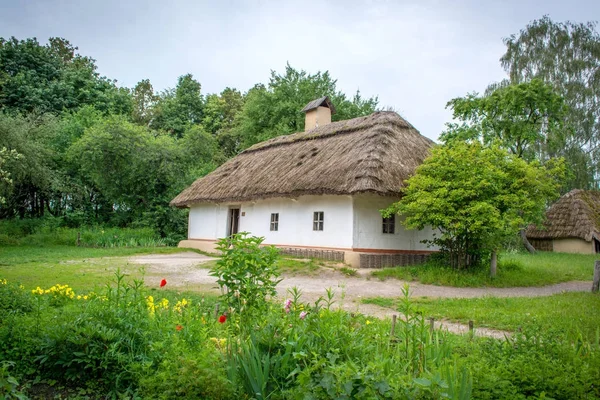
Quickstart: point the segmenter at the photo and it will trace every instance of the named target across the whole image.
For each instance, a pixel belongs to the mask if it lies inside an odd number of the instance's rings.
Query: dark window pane
[[[395,216],[392,216],[388,218],[383,218],[382,228],[382,232],[385,234],[394,234],[395,232]]]

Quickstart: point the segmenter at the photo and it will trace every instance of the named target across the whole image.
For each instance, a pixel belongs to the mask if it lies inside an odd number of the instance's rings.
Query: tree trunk
[[[523,243],[528,252],[533,254],[534,253],[536,252],[535,248],[530,244],[526,236],[525,230],[523,229],[521,230],[520,231],[520,235]]]
[[[491,256],[490,273],[490,275],[493,279],[496,275],[497,269],[497,251],[495,250],[493,250]]]

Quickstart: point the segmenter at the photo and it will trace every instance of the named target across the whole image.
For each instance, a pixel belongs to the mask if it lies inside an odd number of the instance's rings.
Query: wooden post
[[[468,323],[469,327],[469,330],[471,334],[473,334],[474,328],[474,322],[471,320],[470,319]]]
[[[593,277],[592,292],[594,293],[598,293],[600,289],[600,260],[595,262],[594,273]]]
[[[432,316],[430,319],[429,317],[430,325],[430,332],[433,333],[434,331],[434,326],[435,328],[434,323],[435,320]]]
[[[81,234],[81,232],[78,232],[77,234],[77,238],[76,245],[79,246],[80,246]]]
[[[397,315],[394,314],[392,317],[392,325],[390,335],[391,339],[393,339],[394,338],[396,322],[397,322]]]
[[[219,316],[219,304],[218,302],[215,306],[215,318],[216,320]]]
[[[497,254],[496,250],[493,250],[491,255],[490,270],[490,275],[492,278],[496,277],[497,269]]]

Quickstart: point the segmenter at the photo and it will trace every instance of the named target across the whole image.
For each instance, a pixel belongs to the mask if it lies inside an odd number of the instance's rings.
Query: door
[[[238,208],[230,208],[229,210],[228,221],[228,228],[227,233],[228,237],[238,233],[239,229],[239,223],[240,209]]]

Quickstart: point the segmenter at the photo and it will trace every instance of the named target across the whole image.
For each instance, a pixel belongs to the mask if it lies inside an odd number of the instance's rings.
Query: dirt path
[[[301,289],[304,301],[315,301],[321,296],[325,296],[325,290],[329,288],[334,289],[338,306],[351,312],[357,312],[381,318],[390,317],[398,312],[371,304],[361,304],[362,297],[385,297],[396,298],[402,295],[401,291],[405,281],[393,280],[381,281],[367,277],[370,271],[360,271],[360,277],[347,277],[332,269],[324,269],[316,276],[284,276],[278,287],[278,293],[283,298],[287,296],[287,291],[294,287]],[[191,290],[218,291],[214,279],[202,265],[216,259],[192,252],[184,252],[167,255],[150,255],[130,257],[127,262],[134,264],[145,265],[148,283],[165,278],[169,281],[169,285]],[[450,298],[469,298],[489,296],[500,297],[532,297],[547,296],[563,292],[586,291],[591,290],[591,282],[583,281],[571,281],[543,287],[489,288],[466,288],[446,287],[409,282],[411,295],[415,297]],[[436,323],[454,333],[463,333],[469,331],[467,326],[446,321]],[[476,334],[499,338],[503,338],[508,332],[481,328],[476,330]]]

